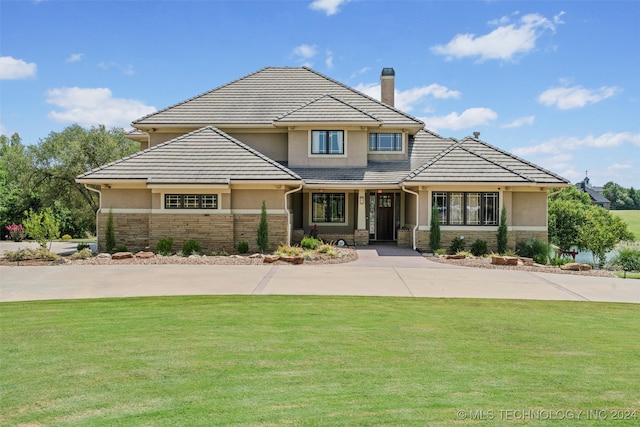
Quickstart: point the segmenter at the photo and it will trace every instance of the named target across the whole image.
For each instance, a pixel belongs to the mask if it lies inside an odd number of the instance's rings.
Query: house
[[[579,190],[588,194],[591,200],[594,205],[602,207],[607,210],[610,210],[610,200],[609,200],[601,194],[602,188],[596,187],[591,187],[589,177],[585,176],[584,180],[575,184],[575,187]]]
[[[506,208],[510,247],[515,247],[518,240],[535,237],[547,241],[547,189],[569,185],[568,180],[480,140],[478,134],[459,140],[442,137],[428,130],[422,121],[394,108],[395,71],[386,67],[381,74],[381,102],[307,67],[267,67],[234,81],[134,121],[129,137],[141,143],[141,152],[77,176],[77,181],[100,193],[98,232],[103,232],[108,213],[113,212],[117,242],[134,248],[154,247],[160,239],[171,237],[177,246],[190,239],[197,239],[205,250],[234,250],[240,241],[246,241],[254,251],[262,203],[266,202],[271,245],[297,243],[316,225],[322,240],[343,240],[348,244],[365,245],[375,242],[395,242],[400,246],[428,249],[432,206],[439,208],[443,247],[455,237],[463,236],[469,243],[482,238],[494,249],[501,208]],[[104,238],[98,235],[99,245],[104,248]]]

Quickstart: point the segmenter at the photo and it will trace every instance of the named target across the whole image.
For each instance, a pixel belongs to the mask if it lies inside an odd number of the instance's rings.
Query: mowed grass
[[[634,235],[636,241],[640,241],[640,210],[612,210],[611,213],[620,217],[628,224],[630,230]]]
[[[615,425],[636,425],[640,403],[640,304],[488,300],[276,296],[211,296],[0,303],[0,423],[4,425],[177,426],[219,425],[268,426],[294,425],[359,426],[383,425],[406,426],[467,424],[471,413],[478,423],[494,423],[510,410],[599,411],[627,410],[630,418]],[[539,422],[559,425],[557,419]],[[488,411],[494,411],[490,422]]]

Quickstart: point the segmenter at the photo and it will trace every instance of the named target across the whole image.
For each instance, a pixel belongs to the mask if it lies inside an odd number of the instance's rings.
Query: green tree
[[[578,245],[580,232],[581,227],[587,222],[586,211],[592,207],[591,201],[587,193],[581,192],[572,186],[564,188],[560,191],[556,190],[551,190],[549,198],[548,209],[548,227],[549,241],[558,246],[561,251],[568,251],[573,247]]]
[[[23,221],[27,235],[39,243],[42,248],[47,248],[47,242],[49,242],[60,237],[59,223],[50,208],[46,208],[38,212],[31,210],[25,213],[25,217]],[[48,247],[51,248],[51,242]]]
[[[116,246],[116,242],[114,222],[113,214],[110,208],[108,215],[105,227],[105,246],[108,253],[112,252]]]
[[[623,240],[633,240],[634,236],[628,229],[627,225],[621,218],[598,206],[591,206],[586,213],[586,222],[579,227],[578,247],[591,251],[593,255],[593,260],[600,268],[604,267],[606,260],[606,253],[614,248],[616,244]]]
[[[435,253],[441,246],[441,240],[440,219],[439,210],[437,206],[433,206],[432,211],[430,228],[430,232],[429,241],[430,249]]]
[[[61,219],[65,218],[63,233],[80,236],[86,232],[95,230],[95,215],[99,206],[99,201],[96,193],[86,189],[83,185],[75,182],[77,176],[102,165],[129,155],[139,150],[139,144],[126,138],[124,130],[116,128],[108,130],[103,126],[99,126],[85,129],[77,125],[72,125],[59,132],[52,132],[32,149],[31,154],[34,169],[32,183],[34,187],[38,188],[41,205],[52,208]],[[64,213],[60,210],[64,206]]]
[[[263,253],[268,249],[269,245],[269,237],[267,217],[267,213],[266,204],[263,199],[261,210],[261,217],[257,232],[257,239],[256,241],[259,248]]]
[[[506,209],[504,206],[501,211],[500,222],[497,233],[497,250],[499,254],[503,254],[507,252],[508,248],[508,241],[507,218],[507,214]]]

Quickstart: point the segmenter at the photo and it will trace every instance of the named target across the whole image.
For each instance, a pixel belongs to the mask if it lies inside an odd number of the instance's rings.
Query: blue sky
[[[441,136],[461,138],[479,131],[483,140],[577,182],[587,173],[594,186],[614,181],[626,187],[640,188],[640,1],[363,1],[353,0],[227,1],[14,1],[0,0],[0,132],[7,135],[18,132],[26,143],[36,143],[52,131],[58,131],[71,124],[119,126],[129,130],[131,120],[202,93],[267,66],[307,66],[379,99],[380,72],[384,66],[395,68],[396,106],[422,120]]]

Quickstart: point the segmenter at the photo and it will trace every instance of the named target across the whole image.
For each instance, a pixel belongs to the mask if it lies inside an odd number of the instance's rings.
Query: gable
[[[309,123],[341,123],[353,125],[380,125],[381,121],[369,114],[331,95],[324,95],[274,120],[274,124],[278,126],[284,126]]]
[[[149,183],[227,184],[231,181],[238,180],[261,181],[299,181],[300,177],[290,170],[214,127],[206,127],[114,162],[90,171],[77,177],[78,182],[95,183],[114,181],[144,181]]]

